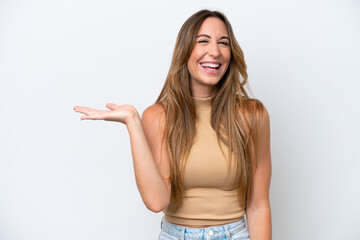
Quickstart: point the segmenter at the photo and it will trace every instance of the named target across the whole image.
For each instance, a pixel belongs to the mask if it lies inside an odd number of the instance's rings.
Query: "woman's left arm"
[[[246,214],[250,237],[251,240],[272,240],[272,235],[271,212],[269,198],[269,192],[271,176],[271,164],[270,141],[270,126],[269,115],[266,109],[264,109],[263,119],[264,123],[261,133],[261,137],[259,143],[259,148],[257,160],[257,165],[254,173],[252,190],[247,202]]]

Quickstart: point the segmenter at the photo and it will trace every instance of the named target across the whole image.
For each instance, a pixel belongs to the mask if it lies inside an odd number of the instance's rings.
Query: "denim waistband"
[[[161,222],[161,229],[165,232],[182,240],[185,239],[209,239],[213,240],[220,239],[225,239],[223,238],[230,239],[234,235],[245,228],[246,228],[246,223],[244,217],[241,219],[235,222],[227,224],[217,226],[213,226],[204,228],[194,228],[177,225],[166,221],[164,215]]]

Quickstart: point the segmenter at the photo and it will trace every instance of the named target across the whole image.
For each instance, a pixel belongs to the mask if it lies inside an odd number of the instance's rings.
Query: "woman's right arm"
[[[142,121],[138,114],[128,122],[127,126],[130,136],[131,145],[135,174],[136,182],[143,201],[148,209],[154,212],[159,212],[165,209],[169,205],[171,190],[171,186],[170,181],[165,180],[170,177],[170,165],[168,156],[166,152],[166,146],[162,139],[162,135],[164,130],[165,116],[163,109],[158,103],[147,108],[142,115]]]
[[[127,105],[123,105],[107,104],[106,107],[112,110],[98,110],[85,107],[75,106],[73,110],[86,114],[81,119],[114,121],[126,124],[130,137],[131,147],[136,183],[141,196],[146,207],[153,212],[159,212],[165,209],[169,205],[171,190],[171,186],[170,182],[166,180],[170,175],[170,165],[168,156],[165,149],[165,143],[163,143],[162,135],[164,130],[165,116],[163,109],[159,104],[155,104],[149,107],[145,110],[141,119],[137,111],[133,106]]]

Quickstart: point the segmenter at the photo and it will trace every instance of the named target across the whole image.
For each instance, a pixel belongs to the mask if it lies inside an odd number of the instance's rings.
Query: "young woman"
[[[222,13],[215,11],[202,10],[191,16],[183,25],[178,35],[169,72],[163,88],[156,102],[145,110],[141,119],[135,107],[128,105],[117,105],[108,103],[106,107],[111,110],[98,110],[86,107],[75,106],[73,110],[85,114],[81,119],[116,121],[125,124],[129,132],[137,186],[147,208],[154,212],[164,211],[159,239],[242,239],[267,240],[271,239],[271,217],[269,199],[269,190],[271,174],[270,135],[269,113],[259,100],[250,98],[244,88],[247,81],[246,65],[243,53],[234,36],[231,25]],[[246,213],[247,225],[244,218]]]

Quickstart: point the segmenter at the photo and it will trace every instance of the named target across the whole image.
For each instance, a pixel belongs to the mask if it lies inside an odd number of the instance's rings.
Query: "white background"
[[[168,71],[176,36],[182,24],[190,15],[203,8],[223,11],[231,22],[237,39],[244,51],[248,68],[250,85],[255,97],[262,101],[270,112],[272,161],[273,172],[270,192],[272,210],[273,240],[332,239],[360,239],[360,190],[359,109],[360,71],[360,2],[353,0],[338,0],[316,1],[312,0],[234,1],[97,1],[81,0],[47,1],[43,0],[21,1],[0,0],[0,7],[0,226],[0,240],[73,240],[157,239],[163,214],[150,212],[142,202],[135,183],[128,132],[125,126],[119,123],[100,121],[79,121],[81,114],[73,112],[73,106],[78,105],[104,109],[107,102],[134,105],[140,113],[155,101],[161,89]]]

